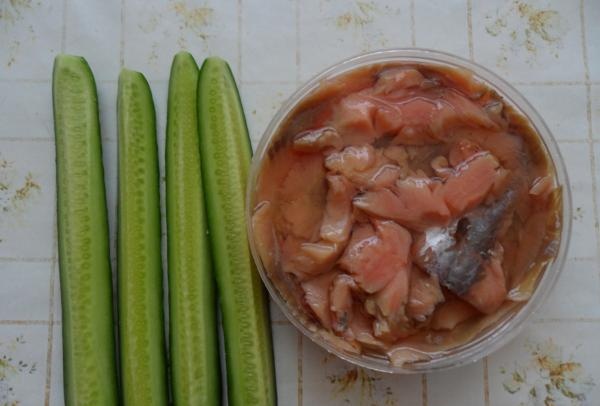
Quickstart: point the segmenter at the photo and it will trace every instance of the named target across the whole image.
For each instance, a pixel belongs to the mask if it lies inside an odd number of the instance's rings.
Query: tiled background
[[[99,2],[72,0],[0,0],[0,406],[62,405],[61,332],[56,256],[54,159],[50,82],[53,55],[61,51],[86,56],[98,80],[109,205],[113,238],[116,191],[116,80],[121,65],[143,71],[150,80],[156,104],[161,145],[164,135],[167,81],[172,55],[180,49],[189,49],[199,60],[213,53],[229,60],[239,82],[253,142],[257,142],[270,117],[297,85],[328,65],[358,52],[387,47],[425,46],[452,52],[487,66],[512,82],[540,111],[557,137],[571,178],[574,203],[574,230],[567,266],[553,294],[533,323],[514,342],[490,357],[460,370],[421,376],[388,376],[359,370],[329,356],[302,337],[273,308],[273,328],[280,405],[424,405],[435,406],[458,405],[600,405],[600,285],[598,208],[600,169],[600,0],[521,0],[512,1],[434,0],[335,1],[331,0],[216,0],[184,1],[106,0]]]

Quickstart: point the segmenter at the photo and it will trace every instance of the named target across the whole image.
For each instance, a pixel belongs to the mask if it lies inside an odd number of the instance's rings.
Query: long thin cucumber
[[[118,397],[112,305],[111,274],[107,215],[96,87],[92,72],[84,59],[76,56],[58,55],[55,60],[53,75],[53,97],[56,155],[58,213],[58,236],[62,309],[64,394],[66,405],[117,405]]]
[[[228,384],[228,399],[230,405],[239,406],[276,405],[275,384],[268,307],[263,287],[250,254],[246,231],[245,208],[245,191],[251,155],[251,149],[244,115],[234,78],[227,63],[219,58],[207,58],[201,69],[198,91],[198,101],[202,173],[213,257],[224,329]]]
[[[172,64],[169,87],[166,144],[166,186],[169,290],[171,379],[173,400],[176,406],[199,405],[207,406],[220,405],[221,390],[220,385],[220,371],[215,289],[211,267],[210,252],[202,186],[197,113],[197,86],[199,70],[193,57],[188,52],[181,52],[175,56]]]
[[[166,405],[168,401],[166,374],[161,254],[161,238],[159,200],[159,174],[154,105],[148,83],[141,73],[123,69],[119,77],[117,106],[118,110],[118,179],[118,291],[121,373],[123,402],[125,406],[143,406]]]

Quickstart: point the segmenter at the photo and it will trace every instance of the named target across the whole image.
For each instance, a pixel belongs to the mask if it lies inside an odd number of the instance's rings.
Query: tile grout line
[[[466,0],[467,2],[467,28],[469,55],[469,59],[473,61],[474,59],[473,39],[472,26],[472,0]]]
[[[47,320],[0,320],[0,325],[22,325],[26,326],[37,325],[60,325],[61,323],[62,322],[56,321],[51,322]]]
[[[63,0],[62,20],[61,41],[60,47],[61,51],[61,53],[65,53],[66,45],[66,36],[67,14],[68,0]]]
[[[295,15],[296,35],[295,42],[296,40],[296,50],[295,54],[296,70],[296,85],[298,86],[301,80],[300,59],[300,0],[296,0],[295,5],[296,11]]]
[[[303,406],[303,338],[301,333],[297,332],[298,341],[297,342],[297,406]]]
[[[0,263],[3,262],[7,262],[11,263],[18,262],[42,263],[51,262],[55,260],[57,258],[53,257],[41,257],[37,258],[33,257],[0,257]]]
[[[410,15],[411,35],[411,43],[412,47],[416,47],[416,32],[415,11],[415,0],[411,0],[410,3]]]
[[[421,374],[421,392],[422,406],[428,406],[428,382],[427,375],[425,374]]]
[[[588,128],[588,141],[589,145],[588,150],[590,162],[592,189],[592,200],[594,212],[594,227],[596,235],[596,259],[600,259],[600,237],[599,220],[596,177],[596,166],[593,135],[592,132],[592,118],[591,95],[591,90],[588,55],[587,50],[586,25],[584,6],[584,0],[580,0],[579,7],[580,14],[581,36],[582,54],[586,87],[586,112]],[[598,283],[600,286],[600,271],[598,275],[599,278]]]
[[[126,7],[125,0],[121,0],[120,24],[120,41],[119,60],[121,69],[124,67],[125,41],[124,26],[125,28],[125,9]]]
[[[238,25],[237,42],[238,47],[237,52],[237,67],[238,73],[237,77],[240,84],[242,84],[243,80],[242,73],[242,38],[243,16],[242,10],[243,8],[243,0],[237,0],[238,9],[237,22]]]
[[[600,318],[594,317],[577,317],[575,318],[542,318],[531,321],[535,324],[552,323],[600,323]]]
[[[489,383],[489,378],[488,361],[488,357],[484,357],[483,362],[483,366],[484,394],[483,392],[484,398],[484,404],[485,406],[489,406],[490,404]]]
[[[48,341],[46,360],[45,400],[43,405],[49,406],[50,401],[52,374],[52,361],[54,337],[54,317],[55,285],[58,262],[57,254],[58,248],[58,218],[57,209],[54,212],[54,217],[53,250],[54,258],[52,265],[49,288],[50,289],[49,296],[49,308]]]

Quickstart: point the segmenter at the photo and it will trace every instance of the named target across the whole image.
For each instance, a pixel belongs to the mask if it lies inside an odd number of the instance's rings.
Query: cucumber
[[[93,75],[85,59],[76,56],[60,55],[55,58],[53,74],[53,100],[56,156],[59,264],[61,289],[64,392],[66,405],[117,405],[118,395],[113,320],[111,271],[109,248],[109,238],[96,87]]]
[[[175,406],[192,405],[220,405],[221,400],[219,351],[215,296],[202,186],[197,113],[197,86],[199,70],[193,57],[188,52],[180,52],[173,60],[169,84],[166,142],[166,189],[170,327],[170,351],[172,394]]]
[[[159,200],[159,174],[154,105],[148,83],[141,73],[124,69],[119,76],[117,105],[118,115],[118,292],[121,374],[123,403],[127,406],[143,406],[166,405],[168,401],[166,374],[161,255],[161,234]]]
[[[249,166],[252,152],[243,111],[234,78],[227,63],[219,58],[207,58],[203,64],[200,73],[198,91],[198,109],[202,173],[215,272],[223,323],[227,370],[228,398],[230,406],[276,405],[276,394],[268,306],[263,287],[251,256],[247,239],[245,213],[245,193]]]

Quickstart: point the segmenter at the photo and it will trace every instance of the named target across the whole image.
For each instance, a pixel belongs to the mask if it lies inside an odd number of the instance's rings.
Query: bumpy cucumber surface
[[[197,86],[199,70],[192,56],[185,51],[175,55],[171,69],[169,88],[166,145],[166,185],[170,326],[170,351],[172,394],[175,406],[194,405],[220,405],[220,371],[215,289],[211,265],[201,174],[197,111]]]
[[[203,64],[199,78],[198,101],[202,173],[215,272],[223,321],[228,382],[228,399],[231,406],[276,405],[276,396],[268,306],[263,287],[250,254],[246,231],[245,214],[245,191],[251,155],[251,148],[243,111],[234,78],[226,62],[217,58],[207,58]]]
[[[168,399],[165,358],[161,249],[161,239],[158,160],[154,104],[148,83],[141,73],[123,69],[119,77],[117,106],[118,110],[118,173],[119,181],[118,194],[118,293],[121,375],[123,403],[127,406],[144,406],[167,405]]]
[[[112,305],[111,276],[108,228],[97,98],[96,88],[92,72],[84,58],[59,54],[54,63],[53,82],[53,98],[56,153],[58,214],[58,237],[62,310],[64,392],[66,405],[117,405],[118,399]]]

